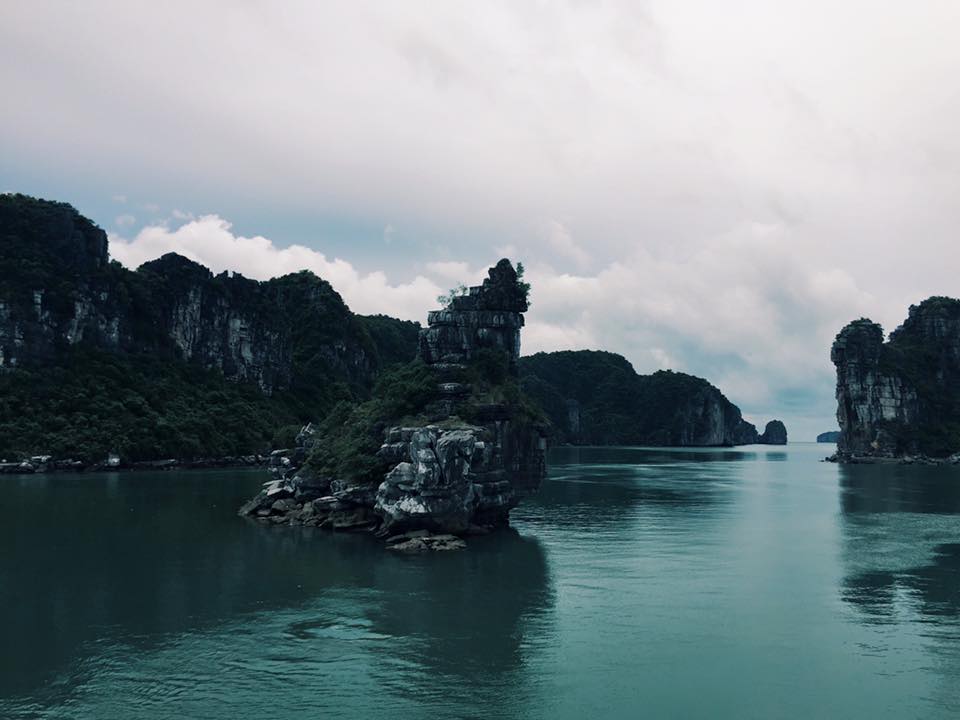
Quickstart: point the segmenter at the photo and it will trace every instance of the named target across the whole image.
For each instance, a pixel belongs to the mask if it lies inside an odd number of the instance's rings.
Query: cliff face
[[[341,416],[331,418],[318,429],[304,466],[285,469],[278,480],[241,509],[241,513],[267,522],[315,525],[335,529],[368,529],[384,535],[426,531],[463,535],[506,523],[511,509],[524,497],[538,488],[545,474],[546,428],[534,407],[525,401],[514,377],[526,296],[509,261],[504,260],[490,270],[488,281],[444,311],[429,313],[428,326],[421,332],[419,361],[382,380],[372,400]],[[426,549],[420,535],[406,539],[415,549]],[[390,424],[403,416],[405,424]]]
[[[618,445],[629,444],[667,446],[726,446],[752,444],[760,441],[756,428],[742,418],[740,410],[706,380],[681,373],[662,371],[646,376],[638,375],[624,357],[610,353],[595,351],[563,351],[537,354],[520,359],[519,366],[524,389],[541,404],[549,416],[560,441],[575,444]]]
[[[520,333],[524,323],[523,313],[528,309],[527,298],[518,283],[517,273],[508,260],[501,260],[488,274],[482,285],[470,288],[468,294],[453,298],[447,309],[428,312],[428,326],[420,335],[420,356],[427,364],[462,363],[471,361],[480,350],[493,348],[505,351],[511,359],[511,367],[515,369],[520,353]]]
[[[0,196],[0,458],[48,454],[96,463],[110,452],[119,453],[124,461],[208,457],[212,454],[251,454],[268,449],[278,428],[322,417],[340,401],[366,398],[377,376],[389,365],[410,361],[417,353],[419,325],[381,316],[355,316],[330,285],[308,271],[260,282],[225,272],[217,275],[189,259],[171,253],[131,271],[109,260],[106,234],[68,205],[16,195]]]
[[[165,353],[209,369],[220,370],[226,378],[254,383],[267,393],[291,387],[300,372],[323,365],[329,379],[368,387],[383,359],[363,320],[354,316],[328,283],[306,272],[260,283],[226,271],[217,277],[204,267],[177,254],[168,254],[131,272],[109,261],[106,234],[67,205],[18,196],[0,195],[0,232],[3,255],[0,283],[0,369],[47,362],[63,349],[80,344],[110,351]]]
[[[919,454],[943,457],[960,450],[960,300],[936,297],[910,307],[908,319],[884,342],[881,326],[865,319],[850,323],[837,336],[831,351],[831,358],[837,369],[837,416],[841,429],[838,445],[838,458],[849,459],[859,456],[888,458]]]

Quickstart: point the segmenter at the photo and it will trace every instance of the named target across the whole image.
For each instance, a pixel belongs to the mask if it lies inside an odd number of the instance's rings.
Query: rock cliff
[[[0,198],[0,230],[3,234],[3,275],[0,281],[0,367],[12,367],[49,360],[62,348],[83,344],[111,351],[165,353],[222,373],[228,378],[252,382],[268,393],[289,387],[298,373],[297,363],[307,341],[312,363],[322,363],[330,376],[352,383],[369,385],[380,362],[378,349],[360,319],[354,316],[329,284],[307,272],[260,282],[225,272],[216,276],[198,263],[170,253],[131,272],[109,261],[107,235],[68,205],[3,194]]]
[[[539,353],[521,359],[519,364],[524,390],[538,401],[551,419],[558,441],[574,444],[613,445],[630,444],[664,446],[727,446],[753,444],[761,441],[756,428],[742,418],[740,410],[715,387],[703,379],[682,373],[660,371],[650,375],[638,375],[626,359],[616,354],[598,351],[562,351],[550,353]]]
[[[428,364],[470,362],[480,350],[494,348],[507,352],[513,369],[520,355],[520,333],[524,323],[523,313],[528,309],[527,298],[511,263],[504,259],[491,269],[481,286],[471,287],[466,295],[453,297],[447,308],[428,312],[428,326],[420,335],[420,356]]]
[[[507,522],[510,510],[525,496],[537,489],[545,474],[545,420],[520,391],[515,376],[526,293],[509,261],[503,260],[490,270],[488,280],[442,312],[431,312],[420,338],[420,356],[416,362],[383,377],[370,401],[353,408],[343,408],[322,423],[301,455],[305,462],[292,462],[264,491],[241,509],[241,513],[267,522],[315,525],[329,528],[370,530],[399,539],[397,549],[456,548],[456,542],[425,540],[424,532],[460,535],[486,531]]]
[[[841,428],[837,458],[841,460],[892,458],[921,455],[943,458],[960,450],[960,300],[942,297],[934,297],[910,308],[908,318],[885,342],[882,327],[866,318],[852,322],[838,334],[831,350],[831,358],[837,369],[837,418]]]
[[[195,425],[191,435],[218,435],[202,429],[194,415],[203,414],[216,424],[217,406],[248,404],[242,389],[224,391],[216,382],[203,380],[198,371],[214,373],[244,388],[250,385],[266,396],[283,396],[268,413],[289,423],[323,416],[339,399],[366,397],[379,371],[394,362],[408,362],[416,353],[419,325],[381,317],[367,318],[353,314],[330,285],[308,271],[260,282],[225,272],[218,275],[184,257],[171,253],[131,271],[109,260],[107,235],[69,205],[2,193],[0,197],[0,376],[11,403],[0,405],[0,452],[45,453],[56,443],[70,453],[104,452],[104,447],[120,451],[126,460],[149,459],[183,451],[181,443],[160,439],[154,444],[143,439],[98,437],[73,446],[41,428],[26,425],[19,416],[17,394],[41,380],[83,369],[87,375],[76,382],[115,394],[146,428],[150,411],[163,402],[169,406],[165,425]],[[134,398],[120,376],[155,375],[157,361],[172,379],[164,384],[169,392],[181,392],[182,397]],[[70,416],[42,381],[43,392],[22,398],[33,414],[33,424],[61,425]],[[104,415],[89,407],[68,409],[71,414],[83,409],[86,418],[70,434],[88,438],[119,412],[104,407]],[[247,453],[262,450],[264,438],[241,447],[199,448],[199,452]],[[209,393],[195,392],[200,381],[207,384]],[[105,365],[119,366],[119,373],[104,369]]]

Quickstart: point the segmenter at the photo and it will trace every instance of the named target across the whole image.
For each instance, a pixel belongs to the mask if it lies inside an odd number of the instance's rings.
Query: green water
[[[799,444],[776,450],[762,447],[716,451],[562,448],[551,453],[550,477],[538,497],[514,511],[515,532],[473,540],[467,552],[411,557],[389,555],[368,538],[299,528],[259,527],[236,517],[236,508],[262,481],[260,473],[231,471],[0,477],[0,718],[405,718],[960,718],[960,470],[939,468],[839,466],[818,462],[833,446]]]

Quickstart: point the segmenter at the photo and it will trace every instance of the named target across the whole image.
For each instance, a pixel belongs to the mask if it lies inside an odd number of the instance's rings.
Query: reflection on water
[[[2,527],[4,552],[0,557],[0,608],[4,616],[4,642],[0,644],[0,697],[31,696],[42,705],[69,705],[72,693],[90,683],[103,684],[103,666],[76,661],[94,652],[117,662],[128,655],[161,654],[184,637],[201,636],[222,623],[262,623],[277,645],[263,656],[267,664],[284,655],[284,644],[310,648],[310,661],[341,661],[363,639],[389,648],[393,668],[403,667],[407,693],[428,677],[433,691],[468,682],[471,692],[482,696],[497,674],[513,672],[521,662],[521,644],[529,643],[552,599],[545,556],[537,540],[509,532],[473,541],[471,552],[409,558],[386,553],[368,536],[333,535],[315,529],[266,527],[236,518],[235,509],[260,481],[259,474],[210,473],[57,476],[55,502],[47,491],[51,483],[30,478],[6,486],[7,497],[19,508]],[[238,644],[237,655],[248,660],[264,650]],[[334,667],[328,667],[326,682],[336,682]],[[110,681],[122,687],[125,680],[106,674]]]
[[[704,718],[744,717],[953,718],[960,712],[960,474],[954,469],[893,466],[842,466],[821,462],[823,447],[793,443],[781,449],[559,448],[552,452],[549,478],[538,495],[514,511],[514,531],[471,540],[466,552],[407,557],[384,552],[372,538],[290,527],[265,527],[236,518],[235,509],[259,485],[261,474],[225,471],[1,478],[6,514],[0,529],[0,617],[5,618],[0,653],[0,718],[136,718],[463,717],[543,719],[665,717]]]
[[[892,654],[907,655],[921,648],[940,680],[931,691],[937,705],[956,714],[960,711],[957,689],[960,682],[960,508],[960,476],[955,469],[905,466],[853,466],[840,467],[842,551],[845,572],[839,596],[857,611],[858,620],[881,631],[877,645]],[[913,626],[914,633],[903,632]]]
[[[853,466],[840,467],[843,551],[848,571],[844,581],[843,598],[859,607],[869,619],[880,622],[894,618],[907,606],[921,615],[960,615],[960,518],[960,483],[954,469],[904,466]]]

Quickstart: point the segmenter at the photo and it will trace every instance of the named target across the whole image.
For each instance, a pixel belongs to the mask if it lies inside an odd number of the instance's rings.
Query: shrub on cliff
[[[481,423],[493,407],[520,426],[547,422],[541,409],[521,391],[518,381],[509,372],[509,357],[504,351],[485,349],[464,369],[435,370],[419,360],[387,370],[376,383],[370,400],[359,404],[339,403],[319,426],[307,467],[315,473],[351,484],[381,482],[390,465],[376,456],[389,426],[452,422]],[[456,401],[455,416],[449,417],[438,390],[439,382],[459,383],[470,388],[469,395]]]

